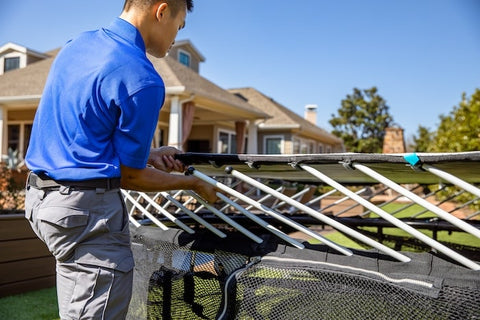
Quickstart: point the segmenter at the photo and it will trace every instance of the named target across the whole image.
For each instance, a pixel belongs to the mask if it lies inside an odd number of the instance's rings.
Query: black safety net
[[[156,227],[144,226],[132,230],[132,245],[136,263],[134,279],[134,291],[129,312],[129,319],[462,319],[480,319],[480,274],[433,252],[427,253],[402,252],[413,259],[407,263],[397,261],[375,250],[355,250],[352,256],[341,255],[324,245],[314,245],[304,242],[305,249],[299,250],[269,234],[259,235],[264,240],[260,245],[234,230],[224,230],[227,234],[226,239],[220,239],[202,229],[197,229],[194,235],[175,229],[163,231]]]

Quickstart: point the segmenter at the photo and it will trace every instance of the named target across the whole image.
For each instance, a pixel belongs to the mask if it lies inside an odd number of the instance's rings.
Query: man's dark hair
[[[159,2],[163,2],[167,3],[171,10],[174,17],[181,9],[186,8],[189,13],[193,10],[193,0],[125,0],[123,10],[128,11],[132,7],[147,8]]]

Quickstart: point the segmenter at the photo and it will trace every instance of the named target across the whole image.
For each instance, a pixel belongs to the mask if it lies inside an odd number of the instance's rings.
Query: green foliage
[[[434,138],[430,146],[428,151],[437,152],[455,152],[476,151],[480,150],[480,89],[476,89],[472,96],[468,99],[465,93],[462,94],[462,100],[458,106],[454,106],[453,110],[447,115],[440,115],[440,121],[441,121]]]
[[[476,89],[469,99],[464,92],[462,95],[462,99],[458,106],[454,106],[452,111],[447,115],[440,115],[440,123],[436,131],[431,132],[425,127],[419,126],[418,131],[418,137],[414,135],[414,145],[411,147],[417,152],[455,152],[480,151],[480,89]],[[469,208],[476,211],[480,209],[480,201],[474,201],[474,196],[468,192],[454,199],[460,202],[470,202]],[[448,187],[436,196],[441,200],[446,199],[460,190],[458,187]]]
[[[411,145],[411,148],[416,152],[427,152],[432,144],[433,138],[434,133],[429,131],[429,129],[420,125],[417,130],[418,136],[414,135],[413,138],[413,145]]]
[[[8,148],[8,154],[4,156],[3,157],[3,161],[8,169],[12,170],[14,169],[18,169],[23,165],[23,161],[20,158],[18,150],[13,150],[12,148]]]
[[[375,153],[382,153],[383,141],[385,130],[394,120],[388,111],[389,107],[386,105],[386,101],[377,93],[377,88],[373,87],[370,89],[360,90],[354,87],[353,94],[349,95],[341,101],[341,106],[338,110],[338,116],[333,115],[329,122],[333,128],[333,134],[343,139],[347,151],[352,152]]]

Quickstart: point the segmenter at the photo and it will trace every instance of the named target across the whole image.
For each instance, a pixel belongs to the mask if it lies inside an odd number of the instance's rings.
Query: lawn
[[[11,320],[59,320],[56,293],[56,288],[49,288],[17,295],[6,297],[0,299],[0,319]]]
[[[468,245],[469,246],[480,247],[480,240],[473,235],[463,232],[457,232],[439,231],[437,234],[437,240],[445,242]],[[397,218],[408,218],[424,210],[422,206],[416,205],[411,206],[402,211],[398,211],[405,206],[404,204],[392,203],[381,208],[385,211],[390,213],[395,212],[394,216]],[[334,232],[326,235],[326,238],[350,248],[359,249],[365,249],[366,245],[361,245],[340,233],[341,232]],[[408,237],[412,237],[408,233],[398,228],[383,228],[382,232],[386,235]],[[437,217],[434,213],[427,211],[416,218],[428,218]],[[372,232],[377,232],[377,227],[364,227],[361,229]],[[433,232],[429,230],[418,230],[432,238]],[[413,251],[411,248],[405,247],[401,250],[409,251]],[[371,213],[370,218],[378,218],[379,216]],[[384,242],[385,245],[393,247],[393,243]],[[320,243],[316,239],[312,239],[310,243]]]

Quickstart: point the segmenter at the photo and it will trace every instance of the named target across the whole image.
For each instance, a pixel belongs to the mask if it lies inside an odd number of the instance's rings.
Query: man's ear
[[[159,21],[163,18],[168,7],[168,4],[164,2],[160,2],[157,7],[155,15],[157,20],[159,20]]]

